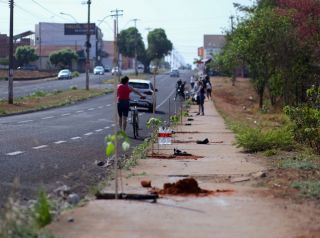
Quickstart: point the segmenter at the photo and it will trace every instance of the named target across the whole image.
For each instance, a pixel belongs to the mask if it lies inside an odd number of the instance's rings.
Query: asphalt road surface
[[[33,199],[41,187],[50,192],[62,185],[69,185],[76,193],[85,194],[90,186],[94,185],[107,176],[105,168],[98,167],[94,162],[105,159],[105,144],[104,139],[106,135],[114,133],[116,125],[113,119],[115,106],[113,94],[108,94],[87,101],[64,107],[31,113],[0,118],[0,204],[4,203],[12,191],[19,191],[19,196],[26,200]],[[157,95],[157,116],[169,120],[169,109],[172,115],[180,106],[173,99],[175,92],[175,84],[178,78],[171,78],[167,75],[158,75],[156,87],[160,90]],[[154,115],[140,109],[140,124],[143,129],[139,132],[141,137],[136,140],[130,138],[133,147],[149,136],[150,132],[145,126],[146,121]],[[133,135],[130,123],[128,123],[127,133],[129,137]],[[184,73],[181,78],[189,78],[188,73]],[[14,181],[15,179],[19,181],[18,185]]]

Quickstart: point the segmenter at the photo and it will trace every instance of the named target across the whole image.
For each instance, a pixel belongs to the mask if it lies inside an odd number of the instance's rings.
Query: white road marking
[[[101,109],[105,106],[100,106],[97,108]]]
[[[170,93],[172,94],[168,94],[170,95],[164,100],[163,101],[163,102],[156,107],[157,109],[163,105],[174,93],[176,91],[174,90]]]
[[[47,116],[49,117],[40,118],[43,120],[51,119],[55,117],[53,116]]]
[[[110,125],[113,127],[114,127],[117,125],[115,124]]]
[[[54,142],[54,144],[59,144],[66,143],[66,141],[58,141]]]
[[[24,151],[14,151],[16,152],[12,152],[5,154],[9,156],[14,156],[19,155],[25,153]]]
[[[91,111],[97,109],[95,108],[89,108],[88,111]]]
[[[90,132],[83,135],[88,136],[89,136],[93,134],[93,132]]]
[[[94,131],[99,132],[103,131],[103,129],[102,129],[98,129]]]
[[[42,149],[48,147],[48,145],[40,145],[42,146],[33,147],[31,148],[37,150]]]
[[[76,111],[76,113],[83,113],[85,111],[82,110],[78,110],[80,111]]]
[[[72,137],[71,140],[77,140],[81,139],[81,137]]]
[[[60,115],[62,116],[68,116],[72,114],[70,113],[66,113],[64,114]]]
[[[33,120],[27,120],[23,121],[17,122],[21,124],[26,123],[33,122]]]
[[[103,128],[107,129],[111,129],[110,128],[109,126],[107,126]]]
[[[106,107],[110,107],[111,105],[112,104],[107,104]]]

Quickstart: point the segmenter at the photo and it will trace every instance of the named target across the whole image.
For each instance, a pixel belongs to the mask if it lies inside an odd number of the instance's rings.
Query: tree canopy
[[[35,50],[36,49],[29,47],[31,46],[20,46],[16,48],[15,57],[19,66],[22,66],[34,61],[38,59],[39,57],[36,55]]]
[[[78,58],[78,56],[76,52],[75,51],[68,48],[51,53],[49,56],[49,59],[52,64],[59,68],[67,68],[65,67],[71,68],[72,64],[72,60],[77,60]]]

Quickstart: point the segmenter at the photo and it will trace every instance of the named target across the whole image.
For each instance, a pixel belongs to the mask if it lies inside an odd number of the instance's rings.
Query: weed
[[[40,90],[36,91],[31,94],[31,97],[44,97],[44,96],[48,95],[48,93],[44,91]]]
[[[296,181],[291,184],[291,187],[299,190],[303,196],[305,196],[309,198],[315,198],[319,199],[320,197],[320,181]]]
[[[274,149],[269,149],[271,150],[266,150],[264,153],[265,156],[269,157],[277,155],[278,151]]]
[[[74,85],[69,88],[72,90],[77,90],[78,89],[77,86]]]
[[[39,226],[41,228],[45,226],[51,222],[52,220],[52,216],[50,212],[51,211],[51,207],[50,202],[46,193],[42,190],[39,193],[37,203],[35,204],[34,211],[35,221],[38,227]]]

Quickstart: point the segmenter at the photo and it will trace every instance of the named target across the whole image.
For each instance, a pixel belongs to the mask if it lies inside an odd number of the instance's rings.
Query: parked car
[[[134,92],[130,94],[130,105],[136,104],[138,108],[139,107],[146,108],[151,112],[153,111],[153,97],[154,93],[158,90],[154,89],[153,85],[149,80],[137,79],[130,79],[129,82],[129,86],[130,86],[142,93],[145,97],[145,99],[141,99],[139,95],[135,93]]]
[[[175,69],[173,69],[170,73],[170,77],[180,77],[179,70]]]
[[[28,70],[33,71],[34,70],[38,70],[38,67],[35,65],[23,65],[25,66],[21,66],[16,69],[21,70]]]
[[[58,78],[59,80],[62,79],[72,79],[72,72],[68,69],[62,69],[64,70],[60,70],[58,74]]]
[[[121,75],[121,70],[117,67],[113,67],[111,71],[112,75]]]
[[[93,71],[94,75],[104,75],[105,69],[104,70],[103,66],[96,66]]]

